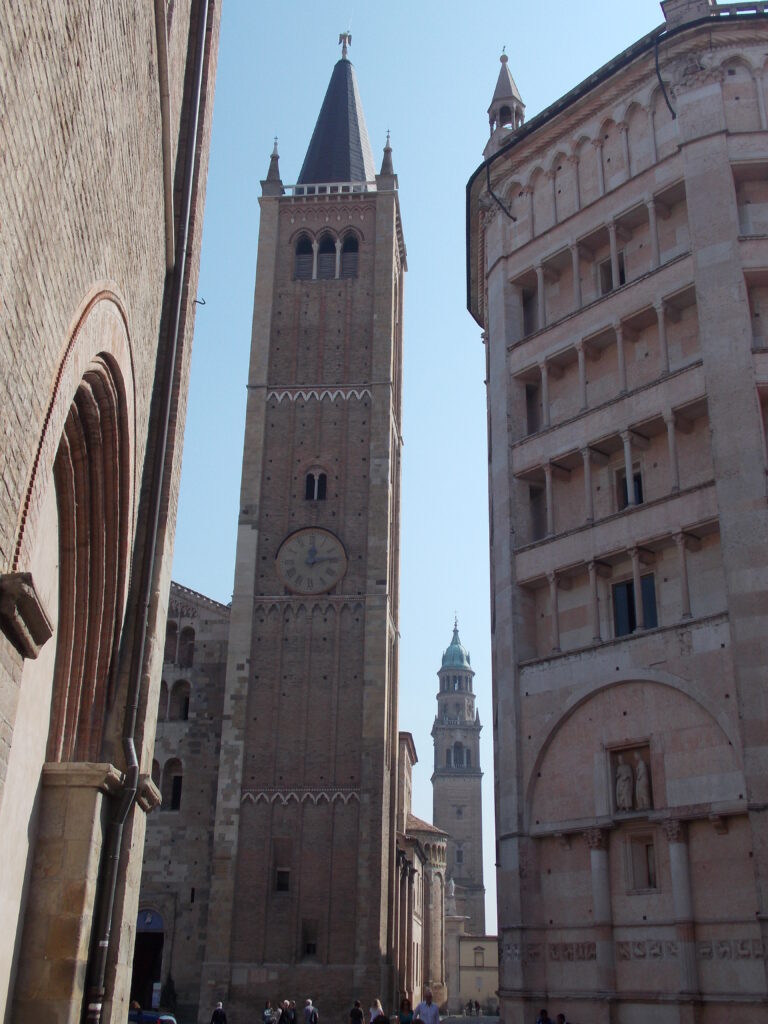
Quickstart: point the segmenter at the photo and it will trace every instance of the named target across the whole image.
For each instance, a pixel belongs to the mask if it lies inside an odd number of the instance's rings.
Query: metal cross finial
[[[454,629],[457,630],[458,628],[458,621],[457,612],[455,612],[455,614]]]
[[[339,34],[339,42],[342,46],[342,59],[347,57],[348,46],[351,45],[352,39],[351,33],[348,31]]]

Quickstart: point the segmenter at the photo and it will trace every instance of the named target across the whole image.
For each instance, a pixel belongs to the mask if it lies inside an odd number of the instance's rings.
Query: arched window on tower
[[[306,234],[302,234],[296,243],[294,267],[294,280],[312,280],[313,258],[313,252],[311,240]]]
[[[190,692],[190,686],[187,681],[181,680],[174,685],[171,696],[168,718],[172,721],[184,721],[188,720],[189,714]]]
[[[510,107],[504,104],[499,111],[499,126],[502,127],[509,128],[513,127],[513,115]]]
[[[453,750],[453,759],[455,767],[464,767],[464,749],[461,743],[457,741],[454,745]]]
[[[305,500],[310,501],[325,501],[327,492],[327,474],[322,470],[318,468],[314,468],[307,473],[305,481]]]
[[[359,245],[357,237],[353,234],[347,234],[343,241],[341,256],[340,278],[356,278],[358,271],[358,259]]]
[[[179,645],[179,649],[178,664],[182,667],[187,668],[192,667],[194,657],[195,637],[195,631],[193,627],[188,626],[181,630]]]
[[[162,808],[167,811],[180,810],[183,776],[183,769],[180,759],[171,759],[165,763],[162,781]]]
[[[452,752],[450,747],[445,750],[445,763],[446,767],[452,767]]]
[[[165,721],[166,719],[168,708],[168,687],[165,680],[161,681],[160,695],[158,709],[158,721]]]
[[[317,275],[318,279],[334,279],[336,275],[336,249],[333,237],[329,234],[326,234],[321,238],[318,250],[318,254]]]
[[[174,663],[176,659],[177,648],[178,630],[176,621],[167,621],[166,628],[166,636],[164,658],[166,662]]]

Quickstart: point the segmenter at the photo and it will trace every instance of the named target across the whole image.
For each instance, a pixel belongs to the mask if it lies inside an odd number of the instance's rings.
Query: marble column
[[[634,547],[629,551],[632,562],[633,584],[633,591],[635,607],[636,629],[641,630],[645,628],[643,603],[642,596],[642,587],[640,557],[638,549]]]
[[[603,144],[602,139],[593,140],[592,144],[595,149],[598,181],[599,195],[604,196],[606,191],[605,184],[605,178],[603,160]]]
[[[313,240],[312,245],[313,260],[312,265],[312,280],[317,280],[319,243],[317,240]]]
[[[621,439],[623,444],[627,495],[627,506],[631,507],[636,505],[634,484],[634,478],[632,456],[631,434],[629,430],[625,430],[621,432]]]
[[[335,280],[340,278],[342,243],[341,239],[339,237],[335,243]]]
[[[611,269],[612,289],[615,290],[620,287],[620,271],[616,223],[610,220],[608,227],[610,251]]]
[[[546,362],[542,362],[539,367],[541,376],[541,391],[542,413],[542,427],[550,427],[549,389],[549,383],[548,370]]]
[[[678,550],[680,583],[681,618],[691,618],[692,614],[691,609],[689,583],[687,566],[686,545],[686,535],[682,532],[674,534],[674,539]]]
[[[570,244],[570,249],[572,265],[573,287],[573,301],[574,311],[580,310],[582,303],[582,297],[580,273],[580,256],[578,244]]]
[[[553,652],[560,652],[559,610],[558,593],[558,585],[556,573],[552,572],[548,574],[548,579],[550,594],[551,618],[551,643]]]
[[[623,154],[625,162],[626,172],[626,180],[631,179],[630,156],[628,133],[628,126],[626,122],[618,122],[617,126],[622,142]]]
[[[600,628],[597,565],[593,559],[588,564],[588,569],[590,589],[590,604],[592,631],[592,641],[598,643],[602,641]]]
[[[602,993],[611,994],[615,991],[616,981],[612,917],[610,873],[607,829],[591,828],[585,831],[584,836],[590,851],[590,861],[593,908],[593,932],[595,936],[598,986]]]
[[[652,197],[646,201],[646,206],[648,211],[649,223],[649,231],[652,253],[651,269],[655,269],[659,267],[660,263],[660,248],[658,230],[658,226],[657,209],[655,199]]]
[[[674,493],[678,492],[680,488],[679,473],[679,465],[676,438],[676,425],[674,413],[670,412],[664,416],[667,432],[668,451],[670,475],[670,492]]]
[[[547,462],[544,466],[545,482],[546,515],[547,531],[547,535],[551,536],[555,533],[554,526],[553,485],[553,472],[551,463]]]
[[[590,449],[588,447],[581,449],[583,462],[585,497],[585,521],[591,523],[594,518],[594,504],[592,482],[592,454]]]
[[[627,391],[627,380],[623,330],[621,322],[616,322],[614,326],[617,348],[617,358],[619,381],[619,393],[622,394]]]
[[[545,278],[543,265],[539,264],[535,267],[537,282],[537,304],[538,320],[537,329],[540,330],[546,327],[546,311],[545,288]]]
[[[669,360],[668,343],[666,329],[666,316],[663,302],[659,302],[654,305],[657,317],[660,357],[660,372],[662,376],[668,375],[670,369]]]
[[[584,343],[580,340],[576,345],[578,363],[579,383],[580,411],[587,409],[587,390],[586,369]]]
[[[576,206],[577,212],[581,210],[580,180],[579,167],[579,158],[576,154],[568,156],[568,161],[573,167],[573,173],[575,186],[576,202]]]
[[[696,996],[700,990],[696,957],[694,918],[690,876],[689,855],[685,823],[675,819],[669,819],[662,824],[668,841],[673,903],[673,911],[678,944],[679,984],[681,994]]]

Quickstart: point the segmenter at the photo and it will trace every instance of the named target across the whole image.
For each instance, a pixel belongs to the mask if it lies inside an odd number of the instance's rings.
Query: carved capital
[[[678,819],[667,819],[661,824],[669,843],[684,843],[686,840],[686,832],[685,823]]]
[[[584,838],[590,850],[602,850],[607,849],[608,835],[608,831],[604,829],[594,827],[584,830]]]
[[[42,647],[52,635],[53,629],[35,586],[31,573],[18,572],[0,575],[0,628],[24,658],[37,658]]]

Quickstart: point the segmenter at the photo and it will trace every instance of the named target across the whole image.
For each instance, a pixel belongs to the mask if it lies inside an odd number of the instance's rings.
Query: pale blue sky
[[[494,851],[484,358],[479,329],[465,309],[465,184],[480,161],[488,130],[487,111],[498,74],[502,45],[530,118],[663,21],[657,0],[460,3],[456,0],[377,3],[297,0],[289,5],[252,0],[224,0],[199,293],[207,303],[197,313],[174,570],[175,580],[227,604],[232,591],[258,222],[259,180],[266,175],[274,135],[278,135],[283,183],[296,181],[339,49],[338,33],[351,28],[350,58],[354,64],[377,168],[389,127],[409,261],[405,292],[404,428],[400,624],[400,728],[412,732],[420,759],[414,775],[414,813],[431,821],[432,724],[436,708],[437,670],[457,612],[462,640],[471,652],[483,731],[482,746],[485,873],[488,933],[496,933]]]

